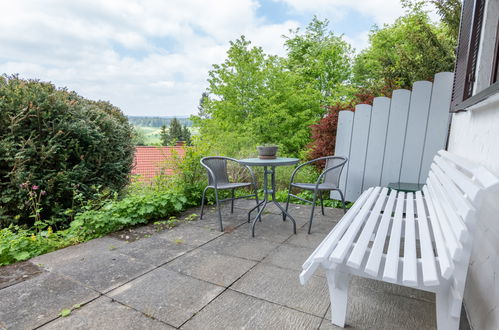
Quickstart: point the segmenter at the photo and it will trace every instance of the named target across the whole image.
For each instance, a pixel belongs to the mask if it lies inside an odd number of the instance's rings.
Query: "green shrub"
[[[168,218],[172,215],[184,210],[187,204],[187,198],[180,193],[173,191],[145,191],[147,192],[131,194],[120,200],[111,201],[107,203],[99,210],[90,210],[77,215],[71,224],[69,230],[74,236],[82,238],[85,240],[101,236],[114,231],[139,224],[145,224],[152,220],[156,220]]]
[[[107,102],[86,100],[75,93],[62,89],[57,89],[53,84],[34,80],[24,80],[14,76],[0,76],[0,227],[5,227],[11,224],[20,224],[33,225],[34,218],[49,219],[56,219],[52,224],[59,227],[66,225],[72,219],[67,217],[67,210],[77,210],[81,203],[90,198],[98,191],[110,192],[122,189],[128,182],[133,159],[134,146],[132,142],[133,130],[120,110]],[[29,202],[30,196],[29,190],[22,187],[31,187],[44,192],[38,203],[38,218]],[[82,198],[75,201],[77,195]]]

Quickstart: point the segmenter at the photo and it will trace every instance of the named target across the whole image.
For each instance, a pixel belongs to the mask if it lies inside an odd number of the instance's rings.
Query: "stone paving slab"
[[[145,315],[129,307],[123,305],[106,297],[101,297],[80,308],[72,311],[70,315],[66,317],[61,317],[54,321],[40,328],[44,330],[65,330],[69,329],[82,330],[89,330],[93,329],[98,330],[133,329],[149,329],[153,330],[166,329],[175,329],[175,328]]]
[[[261,239],[272,241],[278,243],[282,243],[293,235],[293,227],[292,222],[288,220],[284,222],[281,216],[272,214],[262,218],[262,222],[257,222],[255,229],[255,237]],[[252,238],[251,233],[251,224],[245,223],[232,232],[242,238],[243,237]],[[297,223],[297,231],[300,227]]]
[[[224,288],[179,273],[165,268],[161,267],[107,294],[112,298],[145,314],[153,317],[175,327],[179,327],[222,292]]]
[[[193,249],[194,247],[180,242],[176,243],[161,238],[157,236],[153,236],[153,237],[141,239],[137,241],[127,244],[117,249],[116,252],[132,257],[143,263],[147,263],[153,266],[159,266],[180,256]]]
[[[212,250],[224,255],[234,256],[255,261],[260,261],[272,251],[278,247],[279,243],[274,242],[258,238],[259,237],[252,238],[245,235],[237,235],[233,233],[228,233],[201,247],[203,249]]]
[[[256,264],[256,262],[231,256],[221,255],[215,251],[209,250],[198,249],[175,260],[165,267],[190,276],[215,284],[226,287],[230,285],[239,278]]]
[[[190,246],[197,247],[206,243],[218,237],[224,233],[217,230],[213,230],[208,228],[204,228],[200,226],[191,225],[190,223],[185,223],[178,226],[167,231],[162,232],[157,235],[158,237],[166,240],[171,242],[175,244],[185,244]],[[199,222],[206,221],[204,220],[199,220]]]
[[[436,327],[435,304],[434,294],[422,291],[374,280],[352,276],[349,292],[347,319],[347,324],[352,327],[358,329],[365,329],[369,327],[384,329],[433,329]],[[329,309],[321,328],[330,329],[337,329],[334,325],[330,324],[331,315]]]
[[[284,243],[279,246],[270,254],[263,260],[262,264],[271,264],[283,268],[285,268],[296,271],[294,273],[298,272],[298,275],[302,270],[302,265],[308,258],[314,250],[314,249],[296,246]],[[324,276],[324,272],[319,270],[314,274]]]
[[[234,290],[262,299],[314,315],[319,317],[323,317],[329,305],[329,295],[326,280],[325,278],[314,276],[310,279],[306,286],[302,286],[298,281],[299,272],[281,268],[270,265],[259,264],[240,279],[231,288]]]
[[[307,234],[306,228],[302,228],[297,234],[289,238],[286,242],[288,244],[312,249],[312,251],[316,249],[326,236],[327,236],[328,232],[322,232],[318,233],[313,231],[311,234]]]
[[[49,321],[56,318],[62,309],[69,308],[76,304],[80,304],[85,303],[99,296],[99,293],[83,286],[71,280],[54,273],[45,272],[35,277],[25,281],[0,290],[0,324],[8,329],[29,329],[40,326]]]
[[[317,317],[278,305],[253,297],[230,290],[226,291],[184,325],[181,329],[191,329],[195,330],[200,329],[268,329],[283,330],[292,329],[317,329],[322,319]]]
[[[81,257],[89,255],[94,255],[107,252],[112,251],[121,246],[125,246],[128,242],[107,236],[105,237],[97,238],[84,243],[72,246],[33,258],[31,260],[34,264],[42,266],[49,269],[54,266],[60,265],[73,260],[77,257]]]
[[[55,252],[63,251],[62,253],[53,255],[49,254],[36,258],[36,262],[42,264],[45,269],[62,274],[75,280],[84,285],[103,293],[119,286],[141,275],[153,268],[150,264],[141,262],[134,258],[118,253],[114,250],[97,249],[92,250],[86,249],[73,249],[69,255],[64,249]],[[123,241],[123,245],[128,244]]]

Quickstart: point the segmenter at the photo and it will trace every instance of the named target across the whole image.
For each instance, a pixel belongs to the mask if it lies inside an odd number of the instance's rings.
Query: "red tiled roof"
[[[179,146],[166,146],[162,147],[148,146],[139,146],[135,148],[134,162],[134,166],[131,173],[133,176],[137,176],[139,181],[149,181],[159,174],[173,174],[172,165],[168,164],[168,160],[174,159],[172,155],[177,155],[182,158],[185,154],[185,147]]]

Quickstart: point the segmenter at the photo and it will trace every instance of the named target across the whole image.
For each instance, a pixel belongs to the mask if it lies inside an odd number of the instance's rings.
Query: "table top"
[[[245,165],[252,166],[280,166],[293,165],[298,163],[300,159],[294,158],[285,158],[279,157],[275,159],[268,159],[252,158],[242,159],[238,160],[240,163]]]
[[[424,184],[411,183],[401,182],[396,182],[394,183],[389,183],[387,187],[394,190],[404,192],[415,192],[421,190],[424,185]]]

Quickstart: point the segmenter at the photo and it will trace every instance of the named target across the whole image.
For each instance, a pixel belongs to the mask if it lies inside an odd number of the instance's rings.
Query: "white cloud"
[[[66,86],[88,98],[109,100],[129,115],[184,115],[195,113],[199,99],[207,84],[208,71],[212,64],[223,62],[229,43],[243,34],[257,46],[262,46],[266,52],[280,55],[284,54],[282,35],[300,26],[299,22],[289,19],[276,23],[260,17],[257,13],[260,3],[256,0],[182,0],[71,0],[21,0],[23,1],[0,1],[0,73],[14,74],[19,73],[21,77],[51,81],[58,86]],[[351,3],[347,0],[325,1],[278,0],[287,2],[294,10],[327,13],[351,7],[362,13],[370,13],[377,21],[399,14],[393,1],[383,0],[381,5],[374,5],[366,0]],[[365,45],[364,35],[345,37],[355,46]]]

